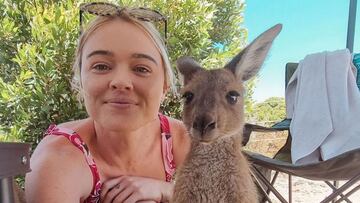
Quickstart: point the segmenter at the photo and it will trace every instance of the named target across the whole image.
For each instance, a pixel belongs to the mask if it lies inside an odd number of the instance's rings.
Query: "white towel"
[[[316,162],[320,160],[326,160],[353,149],[360,148],[360,94],[356,84],[354,71],[356,70],[352,63],[352,57],[349,51],[346,49],[332,52],[325,52],[313,54],[306,56],[304,60],[300,61],[299,65],[289,82],[286,92],[287,118],[292,118],[290,129],[292,137],[292,146],[291,151],[293,164],[303,164]]]

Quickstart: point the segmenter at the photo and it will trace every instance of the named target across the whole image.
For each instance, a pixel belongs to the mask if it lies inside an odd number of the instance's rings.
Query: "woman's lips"
[[[127,98],[111,98],[113,99],[109,99],[105,101],[105,103],[114,107],[119,108],[128,108],[134,105],[137,105],[137,102],[134,100]]]

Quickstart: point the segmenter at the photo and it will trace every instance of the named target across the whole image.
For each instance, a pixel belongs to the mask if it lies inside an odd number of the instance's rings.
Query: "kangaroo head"
[[[263,33],[231,60],[225,67],[220,69],[206,70],[190,57],[182,57],[176,61],[179,72],[183,75],[184,85],[181,91],[184,101],[183,120],[192,139],[205,143],[210,143],[215,140],[237,134],[242,133],[244,122],[244,87],[243,83],[255,75],[259,70],[262,65],[274,39],[281,30],[282,25],[278,24]]]

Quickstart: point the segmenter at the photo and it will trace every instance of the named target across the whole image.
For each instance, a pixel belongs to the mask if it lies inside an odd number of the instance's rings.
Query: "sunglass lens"
[[[92,14],[99,15],[103,15],[101,16],[108,15],[115,15],[117,13],[118,9],[115,5],[106,3],[98,3],[94,4],[89,4],[83,9]]]
[[[135,17],[143,20],[150,21],[161,21],[165,19],[161,14],[155,11],[149,9],[143,8],[133,8],[130,13]]]

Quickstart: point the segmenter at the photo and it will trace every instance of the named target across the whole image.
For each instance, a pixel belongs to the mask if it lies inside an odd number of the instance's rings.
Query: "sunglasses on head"
[[[91,2],[89,3],[82,3],[80,6],[80,32],[82,32],[82,29],[84,17],[84,13],[88,13],[99,16],[112,16],[121,15],[123,11],[124,13],[126,10],[126,13],[130,15],[130,16],[139,20],[151,22],[163,22],[164,24],[164,36],[166,40],[167,38],[167,20],[165,16],[164,16],[159,12],[155,10],[150,9],[141,7],[137,8],[123,8],[118,6],[111,3],[103,2]]]

